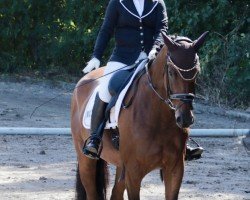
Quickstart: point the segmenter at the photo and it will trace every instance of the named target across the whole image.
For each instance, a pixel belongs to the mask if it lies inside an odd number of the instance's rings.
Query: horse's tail
[[[76,178],[76,190],[75,199],[78,200],[86,200],[87,198],[85,189],[82,184],[80,177],[79,167],[79,163],[77,167]]]
[[[107,164],[103,159],[99,159],[97,162],[96,171],[96,186],[98,195],[100,200],[106,200],[106,190],[108,183],[108,171]]]
[[[96,185],[97,191],[99,198],[99,200],[106,200],[106,190],[108,183],[108,171],[107,164],[104,160],[100,159],[97,161],[96,170]],[[81,181],[80,176],[79,165],[77,166],[76,179],[76,192],[75,199],[78,200],[86,200],[87,198],[86,192],[84,187]]]

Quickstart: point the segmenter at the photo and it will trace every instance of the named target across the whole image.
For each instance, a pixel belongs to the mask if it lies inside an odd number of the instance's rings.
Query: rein
[[[146,73],[148,78],[148,81],[149,85],[151,88],[160,99],[161,100],[166,104],[173,110],[176,110],[176,108],[175,108],[173,103],[172,102],[170,98],[168,98],[166,99],[161,96],[156,90],[152,82],[152,80],[150,76],[148,66],[148,62],[145,66]]]

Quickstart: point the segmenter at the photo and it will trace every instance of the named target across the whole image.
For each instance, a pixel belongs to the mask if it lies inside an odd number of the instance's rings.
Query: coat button
[[[142,29],[142,26],[140,26],[140,29]]]
[[[142,39],[141,42],[142,45],[144,43]]]
[[[143,32],[141,32],[140,35],[143,36]]]

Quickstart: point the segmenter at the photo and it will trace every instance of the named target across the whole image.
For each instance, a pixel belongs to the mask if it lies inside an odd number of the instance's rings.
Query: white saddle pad
[[[147,59],[146,59],[142,61],[135,71],[129,82],[126,86],[121,92],[114,107],[111,109],[110,116],[110,121],[107,122],[106,125],[105,129],[115,128],[118,127],[118,119],[122,103],[124,98],[126,94],[136,75],[142,70],[145,65],[147,61]],[[93,106],[94,106],[95,97],[98,91],[99,87],[98,85],[93,92],[88,102],[84,112],[83,119],[83,125],[86,129],[90,129],[91,119]]]

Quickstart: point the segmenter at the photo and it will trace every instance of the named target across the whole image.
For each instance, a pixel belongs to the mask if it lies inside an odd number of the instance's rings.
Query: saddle
[[[142,60],[142,61],[138,63],[126,70],[120,70],[115,73],[114,74],[110,79],[108,88],[110,92],[112,97],[110,102],[107,107],[105,113],[105,118],[107,121],[105,129],[111,129],[109,128],[115,129],[118,125],[118,119],[121,108],[124,108],[123,103],[124,97],[125,99],[126,94],[129,90],[133,89],[134,93],[135,91],[136,93],[137,83],[135,83],[142,74],[144,72],[142,72],[147,61],[148,60]],[[96,87],[90,97],[86,106],[83,117],[83,126],[87,129],[89,129],[91,120],[92,110],[94,104],[94,100],[97,93],[98,89],[99,86]]]
[[[106,109],[106,113],[108,119],[110,115],[110,110],[114,107],[121,92],[127,85],[134,74],[136,69],[140,63],[138,63],[133,68],[126,70],[121,70],[115,73],[110,80],[108,88],[110,93],[112,97]],[[141,76],[145,73],[145,71],[144,69],[135,75],[135,76],[133,80],[133,85],[134,83],[136,87],[138,84],[138,82],[137,82]],[[130,102],[130,104],[126,106],[126,109],[132,103],[133,102]],[[124,109],[125,107],[124,105],[123,105],[122,106]],[[133,96],[132,99],[130,100],[133,100]]]
[[[121,92],[125,87],[128,83],[134,73],[135,70],[137,66],[134,67],[134,68],[127,70],[121,70],[115,73],[112,77],[109,82],[108,88],[110,93],[112,97],[106,109],[106,113],[108,119],[110,115],[110,110],[114,107],[117,100]]]

